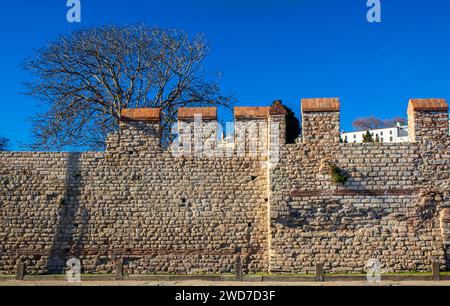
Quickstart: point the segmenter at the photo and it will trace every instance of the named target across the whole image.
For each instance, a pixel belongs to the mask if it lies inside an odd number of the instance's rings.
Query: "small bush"
[[[343,184],[347,181],[347,177],[336,165],[332,164],[330,166],[331,177],[334,183]]]

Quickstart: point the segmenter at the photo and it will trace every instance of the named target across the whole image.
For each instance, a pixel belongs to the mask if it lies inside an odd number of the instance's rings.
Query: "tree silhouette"
[[[125,108],[153,107],[162,109],[162,122],[163,140],[169,141],[171,136],[170,127],[176,120],[177,111],[179,107],[220,105],[230,107],[232,97],[222,95],[217,78],[206,77],[202,64],[208,53],[208,47],[202,35],[192,37],[182,31],[151,28],[144,25],[136,26],[107,26],[83,29],[60,37],[35,52],[33,57],[25,61],[24,67],[35,76],[33,81],[26,83],[29,95],[47,104],[46,111],[35,116],[32,121],[33,125],[34,149],[60,149],[66,146],[79,146],[94,149],[102,149],[108,133],[118,130],[121,112]]]
[[[363,142],[366,143],[374,142],[373,138],[370,132],[368,130],[363,136]]]

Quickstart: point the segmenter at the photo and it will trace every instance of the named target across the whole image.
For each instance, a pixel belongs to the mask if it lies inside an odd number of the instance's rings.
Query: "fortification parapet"
[[[430,140],[439,140],[444,141],[448,138],[449,132],[448,105],[445,99],[410,99],[408,107],[408,128],[409,138],[411,142],[422,142],[427,139]]]
[[[161,139],[161,108],[137,108],[135,109],[123,109],[121,113],[121,121],[119,125],[119,132],[108,135],[107,144],[107,150],[116,152],[133,151],[154,151],[160,149]]]
[[[302,119],[302,137],[303,143],[328,143],[326,144],[338,143],[340,134],[340,103],[339,98],[315,98],[311,99],[302,99],[301,103]]]
[[[178,111],[178,127],[177,127],[179,136],[178,143],[178,148],[174,148],[184,156],[195,156],[199,157],[204,155],[211,156],[215,153],[217,146],[218,125],[217,118],[217,107],[193,107],[191,108],[180,108]]]
[[[25,264],[28,273],[62,273],[69,258],[75,257],[80,260],[85,273],[112,273],[116,259],[123,259],[123,267],[127,274],[164,273],[192,274],[197,273],[231,273],[236,256],[241,256],[243,273],[271,272],[276,273],[310,273],[317,262],[323,262],[325,271],[333,273],[362,272],[368,260],[377,259],[384,265],[386,272],[409,271],[427,271],[436,260],[442,269],[450,267],[450,228],[449,195],[450,170],[447,103],[438,99],[410,101],[409,116],[412,142],[402,143],[339,143],[339,99],[304,99],[302,103],[303,127],[303,143],[284,145],[286,120],[286,112],[279,102],[270,107],[235,108],[236,133],[247,134],[247,129],[262,124],[263,131],[255,130],[262,154],[253,158],[237,155],[233,144],[231,155],[224,158],[182,158],[161,150],[161,109],[123,110],[119,132],[108,137],[108,153],[50,153],[0,152],[0,274],[12,274],[19,259]],[[195,114],[202,114],[202,125],[218,122],[215,108],[180,109],[179,122],[195,125]],[[250,148],[254,139],[246,139],[243,148]]]

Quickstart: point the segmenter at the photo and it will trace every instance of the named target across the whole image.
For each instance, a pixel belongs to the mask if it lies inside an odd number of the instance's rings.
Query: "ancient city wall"
[[[210,272],[231,272],[236,253],[248,254],[244,261],[247,268],[254,272],[266,270],[267,227],[266,174],[254,160],[245,159],[215,160],[176,159],[168,153],[153,155],[144,153],[134,154],[125,153],[108,155],[104,153],[64,154],[1,153],[1,172],[2,186],[0,214],[1,273],[12,273],[18,257],[25,260],[28,272],[61,272],[67,259],[74,256],[81,259],[85,272],[112,272],[114,260],[123,258],[129,273],[174,272],[181,273]]]
[[[0,274],[13,274],[18,260],[25,261],[28,273],[61,273],[70,257],[80,258],[84,273],[113,272],[115,262],[123,262],[126,272],[132,274],[155,273],[231,273],[237,254],[242,258],[244,270],[248,272],[301,273],[310,271],[316,263],[323,262],[327,271],[334,272],[362,271],[368,258],[378,258],[387,271],[428,270],[432,260],[438,260],[444,268],[449,265],[450,226],[449,177],[450,169],[448,123],[448,108],[443,100],[413,100],[408,111],[410,124],[414,131],[410,143],[394,144],[339,144],[339,99],[307,99],[302,102],[303,134],[300,143],[286,145],[281,137],[285,132],[284,110],[277,104],[270,108],[242,108],[235,111],[236,139],[254,126],[265,126],[268,131],[257,131],[264,139],[257,140],[257,154],[242,154],[235,145],[230,155],[204,156],[186,156],[174,154],[160,146],[160,109],[124,110],[120,133],[110,135],[107,142],[107,151],[98,153],[0,153]],[[182,109],[181,121],[190,125],[198,111],[204,116],[209,127],[216,119],[213,110]],[[330,175],[332,166],[336,166],[348,180],[343,184],[335,183]],[[254,139],[247,137],[244,148],[254,147]]]
[[[175,157],[159,146],[159,113],[137,114],[128,111],[121,126],[121,133],[111,135],[108,140],[108,151],[104,153],[0,153],[0,203],[0,273],[13,273],[18,258],[26,263],[28,273],[62,273],[68,258],[75,257],[81,260],[84,272],[113,272],[115,262],[123,261],[127,272],[131,274],[148,273],[219,273],[232,272],[237,253],[241,255],[244,269],[250,272],[267,271],[267,172],[261,165],[265,158],[236,157],[222,158]]]
[[[334,272],[362,272],[368,259],[375,258],[381,262],[386,272],[429,270],[432,260],[438,260],[445,269],[445,256],[448,240],[448,226],[442,217],[450,206],[450,161],[449,154],[448,117],[446,107],[434,107],[432,111],[410,108],[410,121],[416,122],[412,126],[418,139],[412,138],[410,143],[388,144],[379,143],[349,144],[330,143],[328,139],[339,139],[339,101],[331,99],[325,100],[303,100],[303,120],[307,119],[302,142],[295,145],[287,145],[282,148],[279,165],[270,173],[271,189],[270,223],[271,235],[270,244],[271,254],[269,263],[271,272],[310,272],[316,263],[324,263],[326,270]],[[337,166],[348,179],[344,184],[333,183],[329,164]]]

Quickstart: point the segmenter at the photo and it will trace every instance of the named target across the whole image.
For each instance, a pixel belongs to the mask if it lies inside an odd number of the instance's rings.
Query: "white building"
[[[402,125],[398,123],[396,127],[370,130],[369,131],[374,141],[378,138],[380,142],[385,143],[389,143],[408,142],[408,125]],[[363,135],[365,135],[367,131],[347,132],[349,133],[343,131],[341,135],[342,139],[350,143],[363,143]]]

